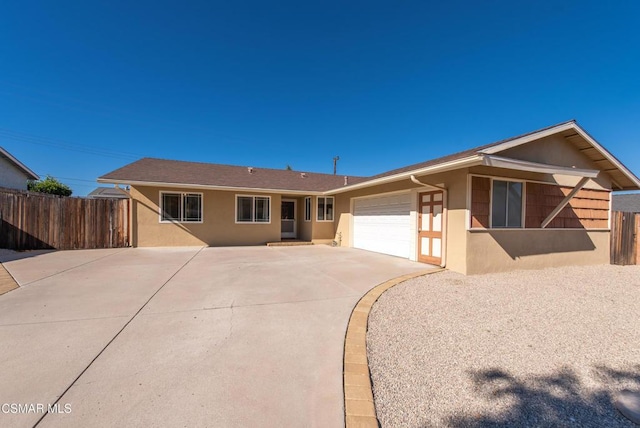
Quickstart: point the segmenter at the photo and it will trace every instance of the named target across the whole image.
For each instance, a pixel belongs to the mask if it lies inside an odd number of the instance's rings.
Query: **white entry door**
[[[281,238],[296,238],[296,200],[282,200],[281,205]]]
[[[410,219],[411,197],[409,193],[379,196],[358,199],[354,199],[353,226],[353,247],[406,258],[410,258],[411,250],[411,234]]]

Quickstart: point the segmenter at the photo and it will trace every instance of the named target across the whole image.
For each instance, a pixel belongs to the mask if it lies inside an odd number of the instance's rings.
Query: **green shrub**
[[[62,196],[71,196],[72,192],[70,187],[60,182],[52,176],[45,177],[47,178],[36,181],[28,181],[28,190],[34,192],[57,195]]]

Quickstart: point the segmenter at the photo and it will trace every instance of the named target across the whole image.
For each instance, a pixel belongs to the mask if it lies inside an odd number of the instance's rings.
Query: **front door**
[[[295,200],[282,200],[281,205],[281,238],[296,238],[296,220],[295,215],[296,209],[296,204]]]
[[[442,261],[442,240],[443,218],[443,191],[424,192],[418,195],[418,261],[431,264],[440,265]]]

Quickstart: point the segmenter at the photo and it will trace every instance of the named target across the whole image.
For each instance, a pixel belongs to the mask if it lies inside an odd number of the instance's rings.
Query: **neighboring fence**
[[[628,265],[639,264],[640,254],[640,214],[628,212],[612,212],[611,235],[611,249],[610,256],[611,264],[622,265]]]
[[[73,249],[115,248],[129,246],[129,200],[73,198],[53,196],[13,190],[0,189],[0,247],[17,250],[54,249],[64,250]]]

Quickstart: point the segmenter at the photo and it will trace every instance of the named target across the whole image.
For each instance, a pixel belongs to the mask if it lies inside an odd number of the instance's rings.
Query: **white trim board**
[[[599,174],[599,170],[573,168],[549,164],[545,164],[491,155],[483,155],[482,157],[484,166],[494,167],[514,170],[548,174],[557,175],[575,176],[587,178],[596,178]]]
[[[108,179],[98,179],[97,183],[119,184],[135,186],[160,187],[186,189],[211,190],[216,190],[242,192],[266,193],[290,195],[293,196],[305,196],[314,195],[324,196],[326,193],[315,191],[295,190],[260,188],[254,188],[234,187],[210,185],[188,184],[139,181],[114,180]]]

